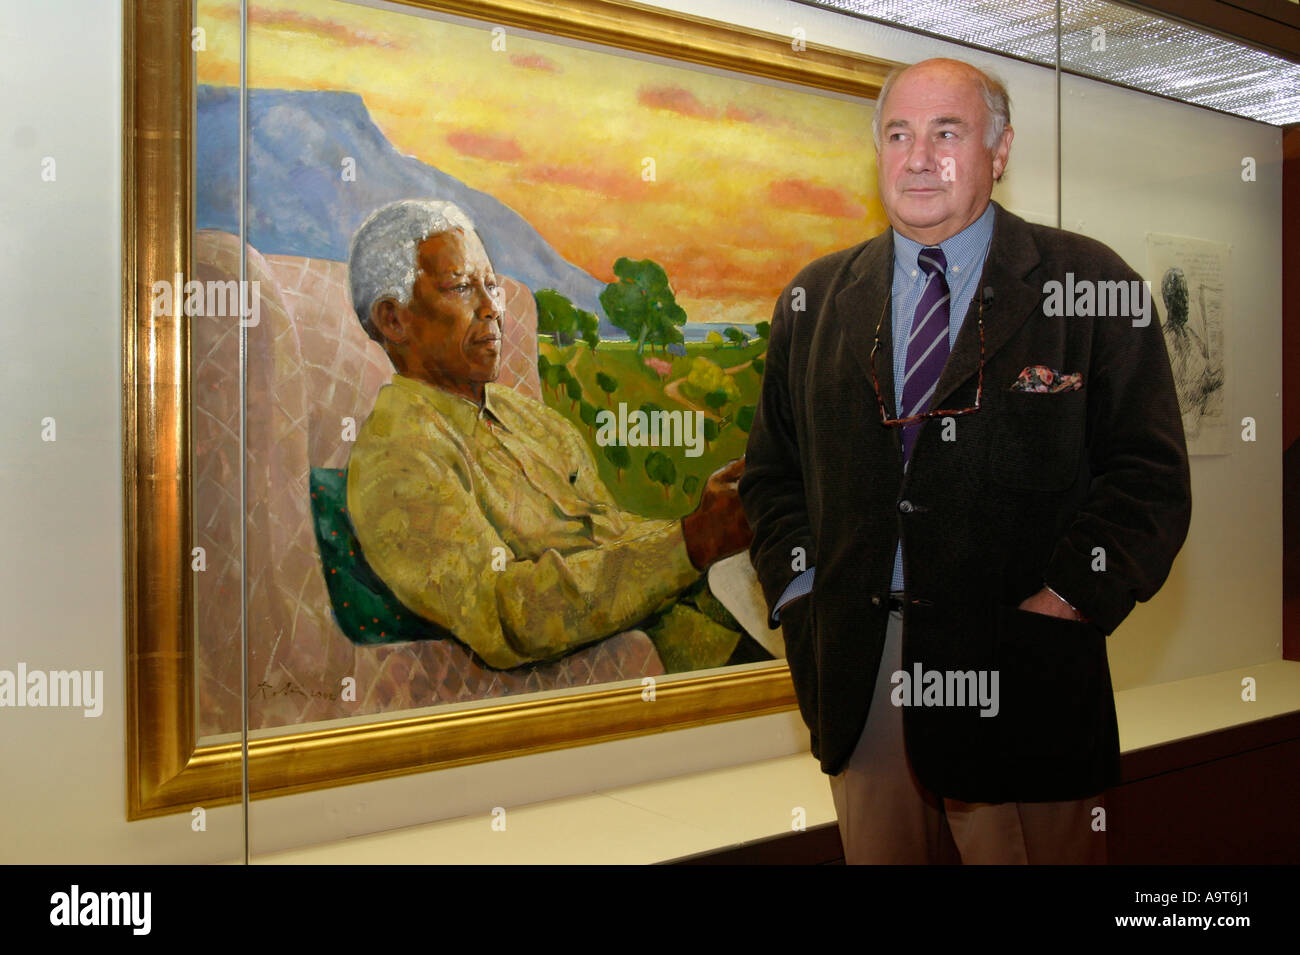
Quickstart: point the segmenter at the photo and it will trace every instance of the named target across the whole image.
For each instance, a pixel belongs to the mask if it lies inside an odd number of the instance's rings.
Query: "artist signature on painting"
[[[250,700],[269,700],[281,697],[298,697],[304,699],[321,699],[335,701],[339,700],[339,693],[319,690],[309,692],[292,681],[284,680],[277,685],[264,681],[260,682],[250,692]]]

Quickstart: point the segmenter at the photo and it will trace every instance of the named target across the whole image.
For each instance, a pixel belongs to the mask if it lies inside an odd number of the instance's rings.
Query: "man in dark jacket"
[[[1188,462],[1170,365],[1146,285],[1112,250],[1089,238],[1027,223],[990,200],[1006,166],[1013,136],[1003,85],[963,62],[931,59],[896,73],[883,85],[875,119],[879,194],[893,228],[868,242],[812,262],[787,287],[774,311],[765,377],[739,489],[754,535],[751,556],[774,622],[783,624],[791,673],[813,750],[830,779],[848,862],[1094,862],[1105,860],[1103,791],[1118,780],[1120,750],[1105,641],[1136,604],[1159,590],[1186,535],[1191,511]]]

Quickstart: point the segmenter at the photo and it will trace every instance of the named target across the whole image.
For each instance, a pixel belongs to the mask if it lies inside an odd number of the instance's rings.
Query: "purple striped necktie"
[[[950,292],[945,278],[946,260],[940,247],[922,248],[918,255],[918,264],[928,277],[916,308],[907,345],[902,400],[898,416],[902,418],[927,411],[949,352],[949,310]],[[922,422],[917,422],[903,427],[903,450],[905,466],[909,461]]]

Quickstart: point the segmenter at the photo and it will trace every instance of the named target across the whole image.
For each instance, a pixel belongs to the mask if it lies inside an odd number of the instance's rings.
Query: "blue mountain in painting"
[[[253,89],[248,94],[248,239],[263,254],[282,254],[346,261],[350,237],[375,208],[399,199],[421,197],[451,200],[466,211],[478,227],[495,268],[534,289],[555,288],[581,307],[601,316],[600,337],[621,340],[627,334],[609,323],[597,299],[605,284],[559,255],[524,218],[491,195],[473,189],[453,177],[413,157],[400,155],[372,120],[360,95],[348,92]],[[238,233],[238,89],[200,85],[197,89],[196,129],[197,227]],[[343,158],[355,159],[356,181],[342,180]]]

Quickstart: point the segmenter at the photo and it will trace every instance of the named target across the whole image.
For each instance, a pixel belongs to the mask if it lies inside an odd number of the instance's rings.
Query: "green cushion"
[[[311,499],[313,522],[334,617],[345,635],[355,643],[368,645],[451,637],[449,632],[406,608],[367,564],[347,513],[346,504],[347,470],[312,467],[311,472]]]

